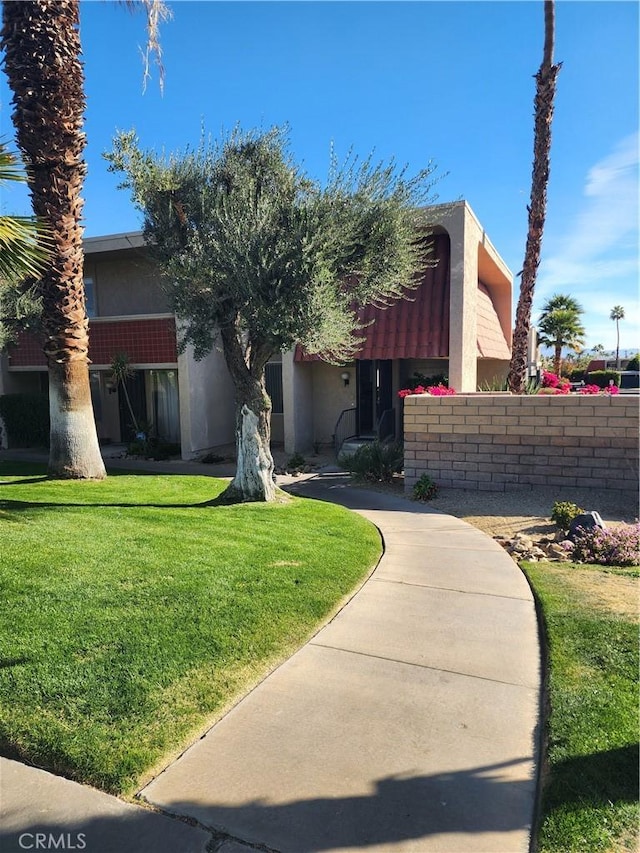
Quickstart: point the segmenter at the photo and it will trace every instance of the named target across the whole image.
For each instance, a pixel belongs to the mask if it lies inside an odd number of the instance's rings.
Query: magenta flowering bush
[[[571,384],[568,379],[560,377],[554,373],[546,371],[544,371],[542,375],[542,388],[538,393],[547,394],[569,394],[571,390]]]
[[[619,388],[615,385],[611,385],[601,389],[598,385],[592,384],[588,384],[579,389],[579,393],[584,395],[599,394],[615,395],[619,393]]]
[[[398,391],[398,395],[401,399],[411,395],[425,394],[426,393],[435,396],[448,396],[455,395],[456,393],[455,389],[446,387],[441,383],[439,384],[425,387],[421,385],[416,386],[414,389],[403,389]]]
[[[455,395],[456,393],[455,389],[447,387],[440,383],[440,384],[432,386],[428,386],[426,390],[428,394],[435,396],[448,396]]]
[[[607,529],[595,528],[588,530],[581,530],[569,553],[570,558],[577,562],[614,566],[640,566],[640,523]]]
[[[551,372],[544,371],[542,375],[542,387],[537,394],[550,394],[554,395],[571,393],[571,384],[569,379],[557,375]],[[602,388],[595,384],[588,384],[578,389],[578,393],[583,395],[606,394],[610,394],[614,395],[619,393],[619,389],[617,385],[612,385]]]

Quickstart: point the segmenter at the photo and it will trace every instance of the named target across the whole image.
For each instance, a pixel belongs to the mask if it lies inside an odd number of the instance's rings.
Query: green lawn
[[[0,629],[0,751],[115,793],[130,794],[148,773],[172,756],[240,695],[304,642],[375,564],[382,548],[377,530],[362,518],[334,505],[293,498],[287,503],[212,508],[206,505],[226,484],[206,477],[113,474],[104,482],[47,481],[41,468],[0,462],[0,582],[2,601]]]
[[[573,564],[524,563],[524,569],[543,608],[549,643],[549,690],[548,761],[543,800],[539,844],[539,853],[586,853],[637,850],[638,838],[638,646],[637,571]]]

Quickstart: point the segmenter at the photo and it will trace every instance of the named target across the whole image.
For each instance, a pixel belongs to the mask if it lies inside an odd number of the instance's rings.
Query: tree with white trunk
[[[358,308],[367,303],[390,304],[419,283],[419,274],[428,262],[429,248],[422,206],[430,201],[435,169],[431,165],[410,179],[392,164],[377,164],[350,156],[342,166],[332,157],[328,179],[324,187],[309,178],[290,158],[285,130],[274,128],[266,132],[231,132],[217,144],[202,143],[198,149],[165,156],[141,149],[134,131],[118,134],[108,158],[111,170],[125,174],[124,183],[144,217],[144,230],[149,249],[160,265],[175,313],[182,322],[181,346],[193,345],[195,358],[202,358],[219,343],[235,386],[237,471],[221,502],[268,501],[276,498],[270,442],[271,403],[265,388],[265,366],[271,358],[299,343],[309,352],[337,364],[352,358],[361,343]]]

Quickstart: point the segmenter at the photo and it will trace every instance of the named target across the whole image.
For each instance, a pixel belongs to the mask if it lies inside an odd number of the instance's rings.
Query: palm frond
[[[33,217],[4,215],[0,217],[0,279],[9,280],[37,277],[45,267],[48,255],[47,244],[47,232],[44,226]],[[18,158],[6,148],[4,143],[0,141],[0,185],[13,182],[22,183],[26,181],[26,177],[19,164]]]

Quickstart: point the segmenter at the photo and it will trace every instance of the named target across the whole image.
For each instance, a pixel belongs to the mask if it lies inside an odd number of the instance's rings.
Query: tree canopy
[[[151,251],[161,263],[178,316],[185,321],[184,342],[193,344],[197,358],[209,352],[218,331],[236,323],[249,338],[255,359],[259,348],[267,358],[300,342],[309,353],[320,353],[335,361],[347,360],[357,345],[357,306],[373,301],[383,304],[400,296],[406,286],[417,284],[416,275],[427,260],[428,246],[419,238],[420,206],[429,200],[434,170],[431,166],[410,180],[391,166],[374,165],[370,159],[360,163],[353,156],[341,167],[333,157],[328,181],[324,188],[306,176],[289,156],[286,130],[277,127],[263,133],[235,130],[219,143],[165,157],[140,150],[134,131],[117,135],[113,153],[106,155],[112,171],[122,171],[126,177],[122,186],[131,189],[134,201],[144,215],[144,229]]]

